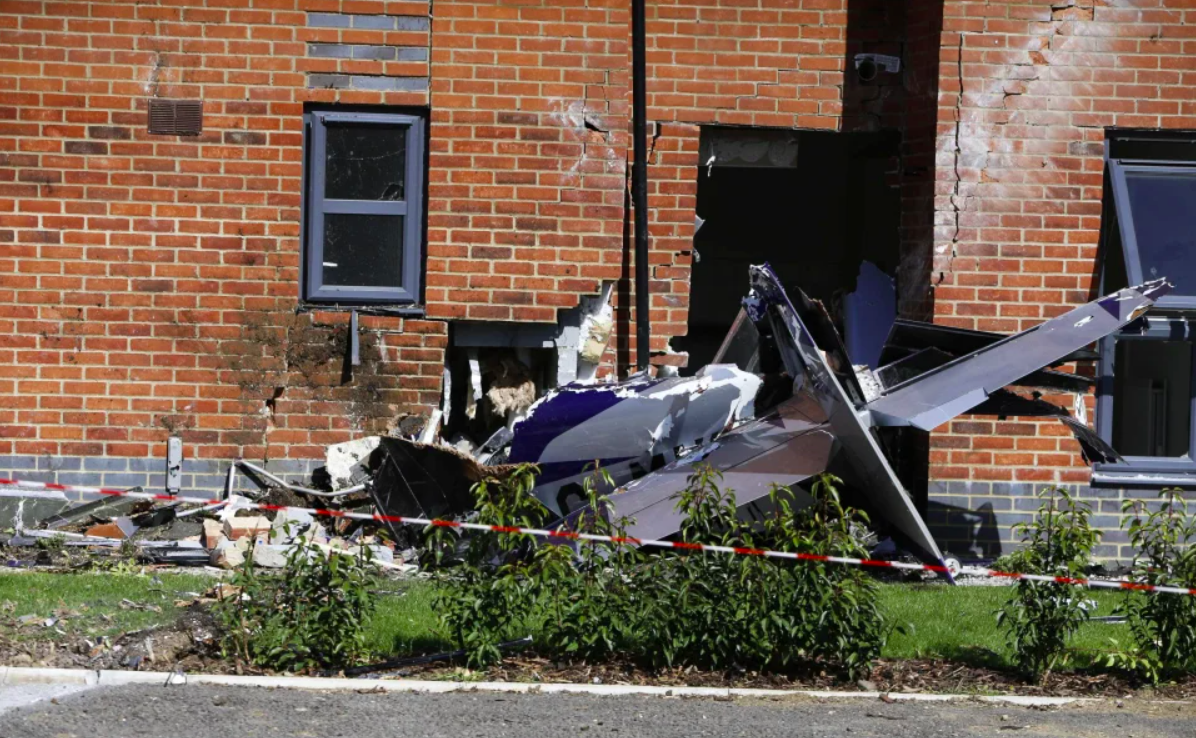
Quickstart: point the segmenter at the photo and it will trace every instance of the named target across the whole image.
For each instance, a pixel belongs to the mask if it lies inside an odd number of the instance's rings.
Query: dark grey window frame
[[[1117,342],[1122,341],[1187,341],[1193,353],[1193,380],[1189,399],[1192,409],[1189,430],[1189,448],[1186,456],[1174,457],[1125,456],[1123,464],[1096,463],[1093,470],[1105,479],[1141,486],[1150,484],[1169,486],[1189,479],[1196,485],[1196,294],[1177,294],[1173,293],[1160,299],[1148,314],[1099,343],[1097,399],[1097,431],[1101,438],[1113,445],[1114,371]],[[1125,276],[1130,286],[1147,282],[1140,257],[1126,175],[1138,171],[1168,174],[1193,174],[1196,170],[1196,162],[1147,159],[1112,158],[1106,154],[1108,181],[1105,207],[1106,229],[1110,219],[1115,222],[1122,252],[1114,256],[1123,259]],[[1102,271],[1102,294],[1123,285],[1105,285],[1111,240],[1107,235],[1101,238],[1106,266]]]
[[[1196,175],[1196,162],[1183,162],[1117,159],[1110,158],[1108,162],[1111,187],[1127,277],[1130,285],[1138,285],[1148,280],[1143,270],[1133,221],[1134,217],[1130,203],[1126,173],[1149,171],[1156,174],[1172,175],[1177,174]],[[1173,291],[1156,302],[1155,309],[1196,310],[1196,294],[1177,294]]]
[[[1095,464],[1096,472],[1135,474],[1192,474],[1196,484],[1196,324],[1196,315],[1186,315],[1182,313],[1149,314],[1131,324],[1114,336],[1107,337],[1100,342],[1101,356],[1098,364],[1097,431],[1101,438],[1112,445],[1113,441],[1114,385],[1114,368],[1116,345],[1118,341],[1187,341],[1193,354],[1193,375],[1189,401],[1192,411],[1189,423],[1189,448],[1186,456],[1168,457],[1125,456],[1125,464]]]
[[[383,304],[414,305],[419,301],[423,267],[425,147],[425,117],[409,113],[355,112],[331,110],[315,110],[305,113],[305,177],[303,267],[304,299],[313,302],[347,304]],[[326,149],[326,124],[341,122],[407,127],[406,146],[405,200],[368,201],[360,200],[329,200],[324,197]],[[403,215],[402,282],[392,287],[332,286],[323,284],[323,252],[324,216],[331,213]]]

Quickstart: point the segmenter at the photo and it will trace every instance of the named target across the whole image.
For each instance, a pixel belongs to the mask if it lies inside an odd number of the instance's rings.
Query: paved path
[[[718,701],[711,699],[561,695],[324,693],[240,687],[135,687],[93,689],[11,710],[0,716],[0,738],[272,738],[276,737],[349,738],[548,736],[695,738],[702,736],[873,738],[1008,736],[1079,738],[1191,738],[1196,732],[1196,706],[1129,701],[1123,709],[1107,704],[1040,709],[977,703],[896,703],[796,699]]]

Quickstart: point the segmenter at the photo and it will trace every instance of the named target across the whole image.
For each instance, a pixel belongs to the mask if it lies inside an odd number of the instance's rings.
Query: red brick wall
[[[629,146],[629,5],[621,0],[547,0],[507,5],[479,0],[438,2],[434,28],[428,297],[432,317],[550,321],[558,308],[575,306],[579,295],[596,292],[600,281],[624,278],[623,203]],[[738,3],[710,0],[695,3],[655,2],[648,3],[651,238],[653,350],[664,350],[668,337],[685,332],[698,159],[698,125],[707,123],[833,129],[839,127],[847,17],[845,0]],[[625,304],[633,298],[626,284],[616,295]]]
[[[0,454],[161,456],[168,431],[181,431],[193,456],[309,457],[322,455],[322,446],[436,403],[446,329],[440,322],[367,317],[362,342],[368,362],[350,379],[342,377],[345,314],[298,314],[302,104],[306,101],[426,105],[427,92],[308,89],[310,73],[341,73],[383,78],[427,76],[427,63],[310,59],[307,42],[427,46],[429,32],[310,28],[306,12],[428,16],[428,3],[337,0],[184,1],[160,4],[122,2],[0,2]],[[205,129],[200,138],[153,136],[146,133],[146,100],[154,96],[204,99]]]
[[[554,322],[558,308],[576,306],[579,295],[597,293],[601,281],[620,277],[628,104],[628,4],[623,0],[547,0],[506,4],[485,0],[443,0],[436,3],[434,23],[432,148],[430,153],[428,296],[430,317]]]
[[[622,280],[617,300],[630,304],[624,206],[629,137],[629,14],[624,0],[544,0],[516,3],[452,0],[437,3],[432,23],[376,27],[379,17],[427,18],[428,3],[373,0],[184,0],[160,6],[125,0],[114,2],[0,2],[0,399],[0,454],[127,455],[157,454],[168,431],[179,430],[207,456],[312,456],[326,443],[384,425],[436,404],[448,319],[548,321],[606,280]],[[844,89],[845,57],[858,50],[891,51],[906,19],[886,0],[849,3],[845,0],[649,2],[653,350],[685,331],[700,125],[711,123],[827,129],[901,125],[904,90]],[[366,364],[350,376],[342,371],[345,313],[296,313],[299,295],[302,110],[305,102],[431,106],[426,295],[429,320],[365,318]],[[206,132],[197,139],[147,135],[145,101],[153,96],[204,99]],[[392,46],[410,49],[431,44],[429,52],[382,61],[313,54],[314,46]],[[312,20],[330,14],[364,20],[341,23]],[[404,82],[400,89],[377,90],[387,80]]]
[[[647,25],[649,114],[651,143],[649,164],[652,253],[652,297],[653,351],[664,350],[670,337],[686,333],[698,167],[700,125],[710,124],[838,130],[843,124],[845,61],[848,49],[847,0],[810,0],[737,3],[715,0],[649,3]],[[878,3],[855,3],[856,7],[879,7]]]
[[[941,45],[934,278],[935,319],[942,323],[1007,333],[1024,329],[1093,297],[1102,194],[1103,142],[1106,127],[1196,128],[1196,10],[1182,0],[1143,0],[1130,4],[1030,2],[967,2],[947,1]],[[1089,478],[1076,446],[1060,423],[961,418],[933,439],[932,479],[1084,483]]]

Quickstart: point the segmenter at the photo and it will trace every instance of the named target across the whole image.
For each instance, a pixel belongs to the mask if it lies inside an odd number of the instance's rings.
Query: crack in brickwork
[[[1089,299],[1098,273],[1097,245],[1102,213],[1104,128],[1196,128],[1191,11],[1165,0],[1154,7],[1091,3],[988,3],[947,0],[940,49],[944,69],[951,70],[940,99],[938,151],[942,154],[937,205],[940,227],[936,237],[935,321],[945,324],[1008,333],[1025,329]],[[931,437],[931,478],[938,481],[1087,483],[1089,473],[1067,431],[1054,422],[960,418]],[[1047,399],[1069,407],[1072,397],[1059,395]]]

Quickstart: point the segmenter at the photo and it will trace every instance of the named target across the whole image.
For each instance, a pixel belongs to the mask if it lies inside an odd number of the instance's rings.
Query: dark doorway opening
[[[700,225],[695,236],[688,335],[672,340],[673,349],[689,352],[688,373],[710,363],[736,315],[748,284],[748,265],[769,262],[787,289],[797,287],[824,303],[840,331],[855,363],[868,363],[874,349],[877,353],[896,312],[896,276],[900,251],[901,196],[896,171],[901,136],[895,132],[830,133],[826,132],[709,127],[702,129],[697,207]]]

